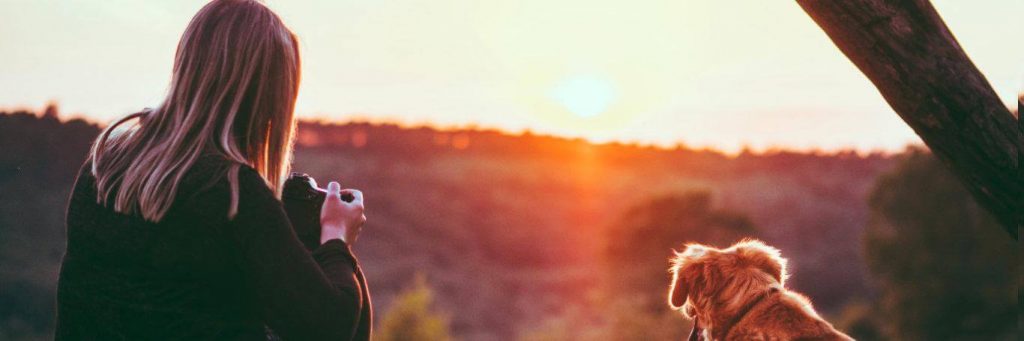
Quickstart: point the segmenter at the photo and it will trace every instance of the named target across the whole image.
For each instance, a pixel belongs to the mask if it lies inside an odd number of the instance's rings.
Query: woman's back
[[[294,110],[300,77],[300,58],[297,38],[271,10],[257,0],[214,0],[206,4],[192,19],[179,42],[167,96],[158,107],[126,116],[109,125],[93,144],[89,161],[80,173],[70,201],[67,218],[68,245],[58,284],[57,339],[266,339],[266,326],[285,339],[308,340],[368,339],[371,316],[366,283],[345,240],[353,243],[365,220],[360,191],[354,202],[342,202],[340,185],[332,181],[320,212],[320,240],[309,251],[298,239],[279,198],[290,164],[292,132],[295,128]]]
[[[59,291],[61,335],[79,337],[88,335],[104,339],[109,337],[135,339],[212,337],[228,339],[257,336],[262,333],[262,324],[251,307],[246,307],[247,295],[234,254],[224,236],[228,203],[227,181],[199,184],[204,174],[213,174],[217,163],[208,159],[197,163],[181,186],[176,201],[163,221],[154,224],[139,217],[120,214],[96,202],[95,180],[86,167],[80,175],[70,200],[67,219],[68,245],[63,264]],[[210,335],[211,331],[227,335]]]
[[[171,209],[159,223],[146,222],[141,216],[120,214],[97,203],[94,180],[87,165],[80,174],[72,194],[67,214],[68,243],[59,281],[57,339],[265,339],[265,325],[272,325],[280,332],[306,336],[323,336],[355,330],[361,316],[359,305],[346,304],[337,300],[362,302],[361,285],[353,276],[363,277],[344,243],[328,243],[313,251],[318,267],[301,245],[296,238],[279,203],[253,169],[244,166],[239,175],[240,199],[237,218],[227,220],[230,195],[228,180],[222,175],[229,162],[215,157],[201,157],[183,178]],[[326,264],[341,270],[337,276],[324,276],[335,271],[323,269]],[[297,265],[308,270],[291,273]],[[283,310],[276,319],[271,309]],[[317,319],[330,327],[317,326]],[[325,330],[304,330],[310,328],[329,328]]]

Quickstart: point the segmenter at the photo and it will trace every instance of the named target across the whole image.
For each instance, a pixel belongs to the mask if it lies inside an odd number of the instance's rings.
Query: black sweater
[[[88,170],[88,162],[80,173],[71,197],[67,213],[67,248],[61,269],[58,287],[56,340],[139,340],[172,339],[258,340],[269,338],[268,327],[285,340],[369,340],[372,321],[368,289],[357,262],[349,247],[340,240],[332,240],[308,251],[298,239],[281,203],[254,169],[243,165],[239,173],[239,206],[235,219],[227,219],[230,193],[227,177],[220,176],[230,163],[214,157],[203,157],[189,170],[179,186],[175,200],[164,219],[158,223],[147,222],[138,216],[121,214],[96,203],[95,179]]]

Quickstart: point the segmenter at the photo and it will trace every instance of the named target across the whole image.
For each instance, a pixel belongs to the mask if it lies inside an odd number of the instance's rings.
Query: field
[[[865,197],[877,175],[892,165],[891,159],[882,155],[860,156],[854,153],[812,154],[780,151],[731,157],[713,151],[679,148],[671,150],[623,145],[594,145],[581,141],[539,136],[512,136],[494,132],[466,131],[440,131],[359,124],[329,126],[305,123],[300,129],[301,147],[296,154],[295,168],[322,180],[337,179],[347,186],[364,189],[368,198],[370,225],[357,249],[367,268],[379,307],[387,307],[389,295],[403,287],[417,273],[424,273],[437,289],[439,306],[453,313],[455,331],[465,335],[508,335],[558,313],[600,287],[606,243],[615,243],[616,236],[606,232],[612,224],[627,224],[626,211],[660,198],[695,191],[710,192],[712,206],[748,216],[761,238],[777,246],[792,260],[793,287],[810,295],[825,311],[837,309],[847,302],[868,295],[859,241],[867,216]],[[667,248],[651,261],[664,268],[671,253]]]
[[[609,272],[617,259],[635,259],[638,267],[666,269],[671,246],[704,239],[719,226],[708,226],[675,234],[679,240],[658,240],[665,245],[639,255],[617,255],[615,245],[650,231],[633,227],[646,224],[628,212],[649,211],[668,198],[694,198],[705,212],[723,212],[752,228],[750,234],[778,247],[791,259],[792,287],[807,294],[826,315],[835,315],[847,304],[871,299],[873,294],[861,252],[861,237],[869,216],[866,198],[879,174],[894,167],[895,155],[775,151],[734,155],[680,147],[670,149],[620,144],[593,144],[582,140],[481,130],[444,131],[362,123],[332,124],[305,122],[300,125],[294,169],[314,176],[322,184],[332,179],[366,192],[368,225],[355,249],[369,277],[377,313],[386,313],[395,296],[421,273],[435,291],[436,308],[451,315],[453,334],[465,339],[514,339],[568,314],[593,314],[595,296],[606,295],[626,278]],[[52,293],[63,245],[63,211],[72,178],[98,128],[83,121],[60,122],[56,118],[19,113],[0,115],[0,195],[0,288],[0,336],[44,334],[52,327]],[[647,218],[659,226],[673,226],[673,219],[687,220],[686,214],[658,214]],[[663,270],[643,279],[649,286],[667,288],[667,275]],[[639,293],[653,302],[650,309],[664,310],[661,291]],[[683,318],[668,321],[683,326]]]

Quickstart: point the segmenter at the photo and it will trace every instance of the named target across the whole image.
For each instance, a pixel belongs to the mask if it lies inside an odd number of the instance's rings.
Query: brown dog
[[[814,311],[808,299],[784,288],[786,277],[786,261],[776,249],[756,240],[744,240],[726,249],[718,249],[698,244],[689,244],[683,252],[677,252],[672,264],[673,279],[668,302],[675,309],[682,309],[685,315],[694,320],[694,330],[689,340],[781,340],[853,340],[849,336],[837,331]]]

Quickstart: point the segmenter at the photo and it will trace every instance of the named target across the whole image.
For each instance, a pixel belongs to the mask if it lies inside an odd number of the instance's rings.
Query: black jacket
[[[199,159],[182,181],[170,210],[160,223],[150,223],[138,216],[119,214],[97,203],[95,181],[86,164],[80,173],[71,197],[67,213],[67,246],[58,284],[56,340],[134,340],[175,339],[260,340],[275,334],[286,340],[369,340],[372,312],[366,281],[350,248],[340,240],[332,240],[310,251],[299,241],[281,203],[254,169],[242,165],[238,175],[239,205],[236,218],[228,220],[227,213],[231,195],[227,178],[219,176],[230,164],[225,160],[209,156]]]

